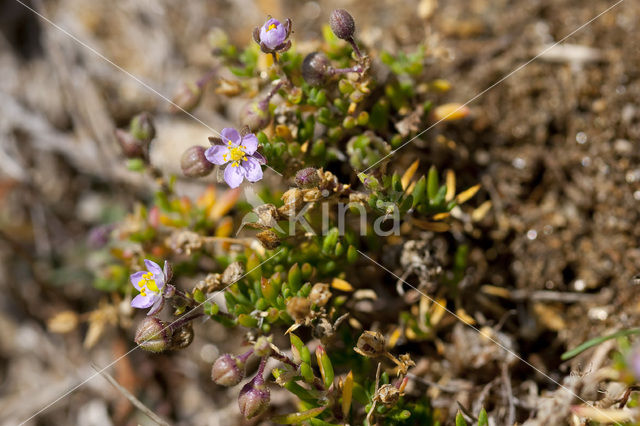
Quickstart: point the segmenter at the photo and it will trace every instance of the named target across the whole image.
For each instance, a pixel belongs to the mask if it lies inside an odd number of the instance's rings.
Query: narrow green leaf
[[[572,358],[576,356],[582,352],[590,348],[598,345],[608,340],[612,339],[636,334],[640,334],[640,328],[624,330],[605,336],[597,337],[589,340],[580,345],[573,349],[562,354],[561,358],[563,361]]]
[[[427,186],[427,194],[429,200],[433,200],[436,196],[438,192],[439,186],[439,181],[437,169],[432,165],[428,173]]]
[[[458,426],[467,426],[467,423],[464,418],[461,412],[459,410],[458,412],[455,419],[455,425]]]
[[[478,421],[477,426],[488,426],[488,418],[487,413],[484,407],[482,407],[478,415]]]

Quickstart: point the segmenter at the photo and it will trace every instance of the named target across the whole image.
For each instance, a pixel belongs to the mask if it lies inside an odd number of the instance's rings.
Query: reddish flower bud
[[[307,83],[313,86],[320,86],[325,84],[330,74],[331,65],[328,59],[324,54],[317,52],[313,52],[306,56],[302,65],[302,76]]]
[[[240,358],[230,354],[222,354],[214,363],[212,369],[212,380],[216,383],[223,386],[232,386],[236,385],[244,378],[245,372],[244,368],[246,363],[240,359]]]
[[[188,177],[204,177],[212,172],[214,165],[206,159],[205,153],[206,149],[201,146],[193,146],[185,150],[181,158],[181,166],[183,174]]]
[[[115,136],[122,150],[124,156],[128,158],[140,158],[144,157],[145,152],[147,148],[149,141],[142,141],[136,138],[130,133],[124,130],[120,129],[115,129]]]
[[[248,126],[251,132],[256,132],[262,129],[268,125],[271,119],[268,108],[268,102],[265,106],[263,102],[250,102],[244,109],[242,115],[242,121],[244,125]]]
[[[170,107],[171,112],[175,113],[183,110],[189,112],[193,110],[199,103],[202,97],[202,88],[199,84],[192,82],[186,82],[181,85],[172,100],[172,104]]]
[[[238,402],[241,414],[247,419],[253,418],[263,413],[268,408],[270,400],[270,392],[264,383],[263,379],[258,375],[251,381],[244,386],[241,391],[238,398]]]
[[[309,167],[298,171],[295,176],[295,182],[298,187],[303,188],[310,188],[317,187],[321,180],[321,176],[319,175],[318,170],[312,167]]]
[[[345,40],[349,40],[353,35],[355,31],[355,23],[353,18],[346,10],[342,9],[335,9],[331,14],[329,20],[330,25],[331,29],[336,36],[341,39]]]

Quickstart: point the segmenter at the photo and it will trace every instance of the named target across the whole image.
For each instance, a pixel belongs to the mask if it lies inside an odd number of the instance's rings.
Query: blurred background
[[[114,128],[123,126],[142,109],[154,113],[158,136],[151,146],[151,162],[166,173],[178,173],[177,157],[190,144],[207,144],[208,128],[187,115],[169,113],[169,99],[182,81],[202,75],[213,65],[206,38],[212,28],[221,28],[240,46],[251,42],[251,31],[268,16],[293,19],[294,37],[300,51],[319,37],[333,7],[346,8],[356,19],[358,40],[371,50],[409,50],[421,42],[438,52],[432,74],[452,83],[447,99],[464,103],[538,54],[544,54],[471,103],[470,120],[428,132],[405,149],[422,150],[433,163],[456,166],[463,187],[479,182],[494,207],[475,231],[467,285],[479,287],[477,304],[498,316],[514,311],[504,330],[514,335],[520,355],[556,379],[568,373],[567,366],[537,362],[584,341],[595,330],[617,329],[637,325],[639,303],[636,275],[639,271],[640,150],[640,3],[627,0],[568,39],[564,45],[546,49],[616,2],[608,0],[465,0],[287,1],[51,0],[25,2],[52,22],[43,19],[15,0],[0,0],[0,422],[7,425],[20,423],[95,372],[92,365],[103,366],[132,349],[132,328],[113,326],[113,313],[97,311],[90,331],[83,327],[64,335],[51,333],[46,323],[63,309],[87,313],[104,302],[105,294],[94,288],[92,245],[96,227],[123,216],[137,200],[147,196],[156,183],[128,170],[114,137]],[[159,414],[180,424],[240,425],[234,394],[227,394],[209,380],[209,367],[219,352],[231,350],[239,340],[217,324],[210,327],[181,355],[153,357],[137,350],[114,365],[110,373],[135,395],[143,391]],[[28,424],[150,424],[106,379],[98,376],[39,415]],[[215,129],[239,123],[238,113],[244,101],[217,96],[214,85],[193,115]],[[482,292],[486,285],[506,288],[512,296],[505,303]],[[573,293],[568,300],[540,303],[551,292]],[[154,92],[126,73],[130,73],[158,92]],[[530,369],[513,374],[533,375]]]

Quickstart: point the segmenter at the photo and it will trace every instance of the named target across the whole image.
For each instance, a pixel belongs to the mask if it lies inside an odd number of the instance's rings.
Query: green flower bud
[[[168,324],[155,317],[146,317],[140,324],[136,332],[134,340],[142,349],[152,352],[158,353],[170,348],[172,345],[172,331]]]
[[[130,133],[137,139],[141,141],[150,142],[154,138],[156,133],[152,118],[150,114],[146,112],[144,112],[137,115],[131,120],[130,127]]]

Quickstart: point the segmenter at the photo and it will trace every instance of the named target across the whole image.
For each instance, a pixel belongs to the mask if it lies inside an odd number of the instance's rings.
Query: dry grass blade
[[[156,414],[151,410],[147,407],[138,399],[126,389],[117,382],[110,374],[103,370],[99,370],[96,366],[92,364],[93,369],[104,377],[121,393],[137,408],[150,418],[154,422],[159,425],[166,426],[170,426],[170,423],[166,421]]]

